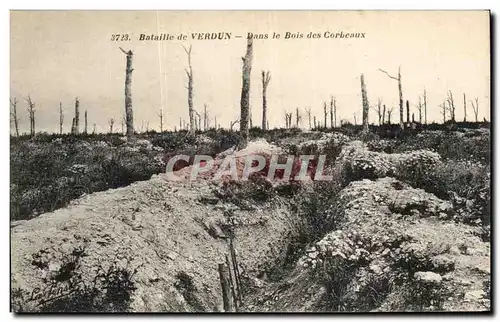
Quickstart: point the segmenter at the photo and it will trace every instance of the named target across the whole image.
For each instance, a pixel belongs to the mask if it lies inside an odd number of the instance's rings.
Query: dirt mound
[[[138,182],[126,187],[93,194],[77,200],[67,208],[44,214],[30,221],[16,222],[11,225],[12,283],[14,310],[22,311],[222,311],[222,297],[217,268],[228,252],[227,228],[234,232],[234,243],[242,278],[250,279],[274,265],[279,255],[286,251],[288,243],[295,233],[298,220],[291,215],[285,203],[276,198],[245,209],[218,199],[213,193],[213,186],[206,182],[183,183],[179,182],[166,182],[160,174],[148,181]]]
[[[358,141],[353,141],[344,145],[336,162],[336,166],[343,175],[347,182],[364,179],[373,179],[391,176],[396,176],[400,173],[409,174],[416,171],[426,172],[442,162],[440,155],[435,152],[424,150],[419,150],[408,153],[396,153],[390,154],[378,152],[370,151],[365,143]]]
[[[280,164],[286,163],[286,154],[284,150],[276,145],[270,144],[263,139],[249,142],[246,148],[239,150],[232,148],[225,151],[217,155],[212,162],[200,161],[199,166],[203,170],[192,177],[193,170],[196,171],[194,163],[194,158],[190,160],[190,165],[185,167],[166,176],[168,180],[180,181],[201,180],[210,180],[227,182],[233,180],[240,180],[243,176],[247,160],[246,157],[258,155],[264,157],[266,164],[263,169],[256,173],[260,176],[267,176],[271,160],[273,156],[277,156]],[[300,162],[294,162],[292,172],[292,177],[299,172],[300,166]],[[282,169],[278,169],[274,178],[278,179],[282,178],[284,172]],[[235,171],[233,175],[230,170],[234,167]],[[255,160],[251,166],[257,166]],[[220,170],[224,174],[217,175]],[[207,171],[202,168],[208,167]]]
[[[329,233],[307,250],[302,258],[298,261],[296,269],[282,282],[269,285],[247,303],[247,310],[292,311],[418,311],[425,310],[474,311],[489,310],[490,251],[489,243],[483,242],[474,229],[466,225],[449,221],[452,210],[450,203],[418,189],[414,189],[392,178],[383,178],[375,181],[365,180],[353,182],[343,189],[334,211],[337,229]]]

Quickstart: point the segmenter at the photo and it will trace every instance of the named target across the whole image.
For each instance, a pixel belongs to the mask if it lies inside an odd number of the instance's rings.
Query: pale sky
[[[118,47],[134,51],[132,86],[135,128],[139,131],[149,122],[149,128],[159,130],[159,111],[163,107],[165,118],[165,130],[178,126],[180,117],[188,121],[186,78],[187,57],[182,47],[192,45],[192,65],[194,73],[194,107],[201,113],[206,102],[211,117],[217,116],[217,122],[227,129],[230,121],[239,118],[242,58],[246,52],[246,33],[281,33],[281,39],[254,40],[254,54],[251,79],[251,102],[254,125],[261,125],[261,70],[270,70],[272,78],[267,91],[269,123],[271,127],[284,127],[284,114],[299,107],[303,118],[302,127],[308,126],[304,108],[310,107],[319,121],[323,119],[322,102],[335,95],[338,106],[338,118],[352,121],[355,112],[359,123],[361,116],[360,74],[364,73],[370,105],[375,105],[379,96],[387,106],[395,106],[392,121],[398,121],[398,101],[397,82],[377,70],[381,68],[396,76],[401,65],[404,99],[416,104],[425,87],[428,98],[428,121],[442,120],[439,107],[449,89],[453,92],[457,106],[456,119],[463,120],[463,92],[467,94],[468,120],[474,119],[469,100],[479,97],[479,117],[490,119],[490,52],[489,13],[485,11],[261,11],[248,12],[190,11],[12,11],[11,16],[11,98],[17,97],[21,132],[30,132],[25,98],[29,93],[36,104],[36,131],[59,132],[59,101],[63,103],[65,118],[64,131],[70,131],[74,108],[74,97],[80,97],[81,130],[84,110],[88,111],[90,133],[94,122],[98,131],[109,131],[108,118],[116,119],[115,129],[121,130],[120,120],[124,113],[125,56]],[[176,36],[180,33],[188,34],[188,40],[158,41],[139,41],[140,33],[151,34],[167,33]],[[191,40],[193,32],[225,32],[233,34],[229,40]],[[362,32],[367,36],[363,39],[328,39],[323,37],[326,31],[333,33],[342,32]],[[128,33],[133,40],[125,42],[113,42],[110,35]],[[283,39],[286,31],[305,35],[303,39]],[[322,34],[320,39],[305,38],[309,32]],[[370,122],[376,122],[375,112],[370,113]],[[418,118],[416,108],[411,108]]]

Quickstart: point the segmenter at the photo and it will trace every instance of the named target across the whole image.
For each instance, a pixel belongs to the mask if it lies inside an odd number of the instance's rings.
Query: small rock
[[[471,301],[474,300],[479,300],[485,297],[486,297],[486,293],[484,291],[480,290],[476,290],[474,291],[466,292],[463,299]]]
[[[439,283],[443,280],[442,279],[441,275],[438,274],[433,272],[427,271],[428,272],[419,271],[414,274],[414,278],[420,281],[427,283]]]
[[[410,211],[410,215],[413,216],[420,216],[420,211],[419,211],[416,209],[411,209]]]
[[[373,264],[368,267],[376,274],[378,274],[378,275],[383,273],[383,271],[379,265],[377,265]]]
[[[440,212],[438,218],[441,220],[445,220],[449,217],[448,216],[446,213],[442,212]]]
[[[451,247],[449,251],[450,254],[455,255],[460,255],[461,253],[458,247],[454,245],[454,246]]]
[[[491,274],[491,270],[489,265],[487,264],[485,265],[481,265],[474,267],[474,270],[482,274],[486,274],[487,275]]]
[[[60,267],[61,266],[57,263],[50,263],[48,266],[48,270],[51,271],[58,271]]]

